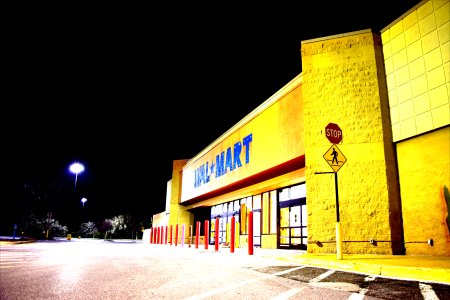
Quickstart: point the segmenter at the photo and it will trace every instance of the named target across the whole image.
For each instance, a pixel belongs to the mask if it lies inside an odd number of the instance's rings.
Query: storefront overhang
[[[286,185],[293,184],[304,181],[305,156],[303,155],[260,173],[254,175],[245,179],[223,187],[219,189],[184,202],[181,204],[188,209],[205,206],[209,206],[214,204],[244,197],[280,187]]]

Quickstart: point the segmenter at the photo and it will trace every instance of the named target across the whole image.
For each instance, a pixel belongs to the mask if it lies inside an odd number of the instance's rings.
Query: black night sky
[[[215,7],[192,4],[150,6],[133,3],[97,6],[86,3],[60,6],[21,4],[4,13],[9,14],[3,42],[4,85],[2,117],[3,178],[1,182],[2,198],[1,231],[8,233],[23,208],[22,200],[26,185],[44,186],[42,196],[34,202],[36,209],[53,211],[56,219],[79,218],[102,219],[128,213],[141,220],[150,220],[152,214],[164,211],[166,184],[171,178],[172,160],[191,158],[276,92],[301,72],[300,42],[304,40],[371,28],[376,33],[421,1],[393,0],[349,3],[341,2],[308,1],[308,4],[246,7],[221,5]],[[84,163],[86,170],[78,176],[76,191],[74,187],[75,176],[67,170],[73,161]],[[88,199],[83,209],[80,200],[83,196]]]

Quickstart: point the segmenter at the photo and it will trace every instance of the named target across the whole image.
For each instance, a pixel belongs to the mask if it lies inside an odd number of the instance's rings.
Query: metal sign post
[[[343,259],[342,248],[342,237],[340,219],[339,199],[338,186],[338,178],[337,173],[342,166],[347,160],[335,143],[326,152],[323,157],[334,171],[335,172],[315,172],[315,174],[330,174],[334,173],[335,185],[336,210],[336,245],[337,259]]]
[[[341,260],[343,259],[342,248],[342,239],[340,218],[339,207],[339,202],[338,187],[338,183],[337,170],[335,173],[335,183],[336,203],[336,219],[337,217],[336,226],[336,245],[337,259]]]
[[[315,174],[332,174],[334,173],[335,181],[335,185],[336,205],[336,245],[337,259],[341,260],[342,258],[343,260],[342,247],[342,236],[341,231],[339,203],[338,184],[337,172],[319,172],[315,172]]]

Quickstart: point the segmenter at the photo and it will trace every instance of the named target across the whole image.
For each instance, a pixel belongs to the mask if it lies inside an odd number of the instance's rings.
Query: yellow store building
[[[302,72],[248,115],[189,160],[174,160],[172,178],[167,185],[166,211],[153,216],[153,228],[165,229],[186,225],[186,239],[195,234],[196,224],[201,223],[201,236],[208,236],[208,242],[213,245],[217,238],[221,244],[230,243],[230,225],[232,218],[236,221],[236,247],[247,246],[249,229],[255,246],[276,249],[303,249],[313,253],[349,253],[450,255],[449,213],[450,199],[450,2],[446,1],[423,1],[392,22],[379,33],[373,33],[370,29],[301,41]],[[251,212],[254,226],[249,226],[248,218]]]

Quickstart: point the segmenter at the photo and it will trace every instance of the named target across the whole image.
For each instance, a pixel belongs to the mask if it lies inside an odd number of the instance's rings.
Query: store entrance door
[[[307,221],[306,198],[301,199],[297,199],[280,203],[280,217],[279,246],[280,249],[296,249],[307,250]]]
[[[259,247],[261,246],[261,212],[260,210],[258,211],[254,211],[253,214],[253,245]]]

